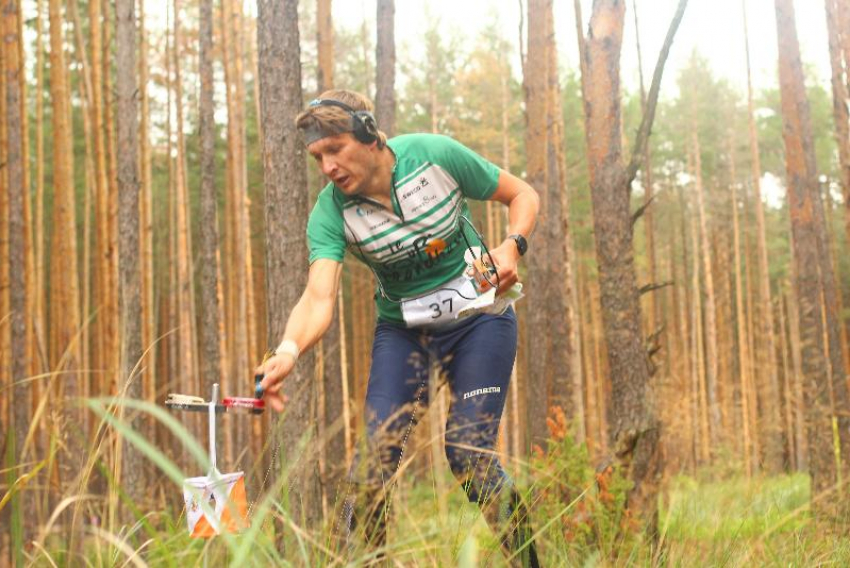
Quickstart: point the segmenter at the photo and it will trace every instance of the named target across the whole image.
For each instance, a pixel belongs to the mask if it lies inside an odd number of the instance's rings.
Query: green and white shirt
[[[342,263],[346,247],[360,260],[370,266],[380,281],[376,300],[379,319],[404,324],[399,302],[403,299],[415,297],[440,287],[460,275],[467,267],[464,257],[467,239],[472,246],[480,245],[478,237],[459,217],[470,216],[466,198],[486,200],[496,191],[500,169],[450,137],[427,134],[410,134],[393,138],[387,142],[396,158],[392,179],[391,210],[372,200],[358,196],[345,196],[332,182],[322,189],[309,218],[307,229],[310,263],[323,257]],[[380,293],[381,284],[386,297]]]

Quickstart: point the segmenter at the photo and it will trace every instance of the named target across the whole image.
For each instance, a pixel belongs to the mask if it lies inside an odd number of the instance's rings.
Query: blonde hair
[[[308,107],[296,117],[295,122],[296,128],[302,132],[309,129],[317,129],[336,134],[352,131],[352,123],[353,117],[344,109],[337,106],[327,105],[316,105]],[[318,100],[333,100],[345,104],[355,111],[364,111],[373,112],[373,102],[363,95],[352,91],[340,89],[332,89],[319,94]],[[377,130],[377,142],[379,150],[386,145],[387,137],[383,131]]]

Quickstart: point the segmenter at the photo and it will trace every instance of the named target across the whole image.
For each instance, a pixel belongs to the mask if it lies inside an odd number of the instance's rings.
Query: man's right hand
[[[264,393],[264,397],[275,411],[282,412],[284,408],[285,398],[280,392],[283,383],[283,379],[292,371],[295,365],[295,359],[292,354],[286,353],[282,353],[273,356],[268,359],[255,370],[255,374],[262,374],[264,377],[260,384]]]

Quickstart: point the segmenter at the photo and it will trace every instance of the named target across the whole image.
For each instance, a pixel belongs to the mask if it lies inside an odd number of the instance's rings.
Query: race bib
[[[473,280],[463,275],[442,286],[435,291],[427,295],[402,301],[401,307],[404,320],[409,327],[432,326],[439,326],[456,320],[459,314],[472,303],[479,301],[479,295]]]

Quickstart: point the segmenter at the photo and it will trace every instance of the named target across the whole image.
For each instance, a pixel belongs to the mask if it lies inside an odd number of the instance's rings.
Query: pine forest
[[[377,299],[375,273],[346,252],[332,322],[319,343],[302,353],[283,384],[284,412],[186,412],[164,404],[171,393],[203,397],[254,397],[256,369],[280,343],[288,317],[308,282],[307,219],[327,178],[305,148],[294,118],[329,88],[356,91],[374,101],[377,127],[389,136],[426,132],[449,136],[536,189],[540,209],[518,272],[525,298],[516,303],[519,343],[494,451],[529,507],[536,553],[546,566],[814,566],[850,563],[850,0],[529,0],[461,3],[382,0],[6,0],[0,12],[0,520],[0,566],[526,566],[523,553],[508,554],[457,483],[447,462],[446,421],[455,401],[432,366],[428,395],[394,477],[387,543],[377,550],[361,540],[340,542],[350,468],[363,444]],[[215,494],[201,512],[243,517],[238,531],[194,539],[184,479],[220,472],[244,472],[243,510]],[[505,239],[511,220],[499,202],[469,200],[472,222],[493,248]],[[722,26],[712,43],[695,44],[694,31],[713,22]]]

